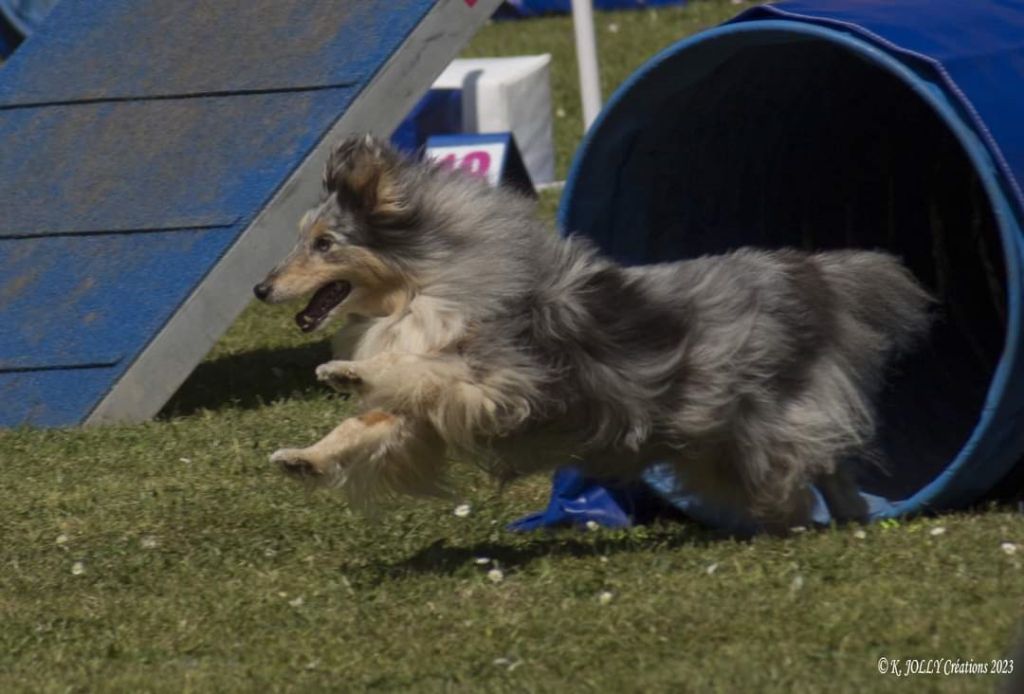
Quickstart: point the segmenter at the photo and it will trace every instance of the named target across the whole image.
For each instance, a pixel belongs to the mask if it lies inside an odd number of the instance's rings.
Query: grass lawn
[[[546,502],[547,480],[524,481],[500,493],[476,472],[464,470],[457,502],[411,502],[372,519],[353,515],[330,494],[308,494],[268,465],[265,458],[278,446],[313,441],[339,421],[351,407],[314,383],[313,368],[329,354],[323,342],[292,329],[291,308],[250,307],[156,421],[142,425],[88,430],[0,431],[0,692],[115,691],[570,691],[743,692],[989,691],[1008,682],[998,675],[893,677],[878,674],[878,658],[942,658],[983,663],[1009,656],[1024,599],[1024,515],[998,506],[964,514],[739,542],[682,522],[629,529],[511,535],[503,526]],[[596,15],[606,94],[646,58],[673,40],[732,15],[740,6],[706,0],[681,9]],[[570,21],[553,18],[486,26],[465,54],[554,53],[553,83],[559,172],[563,176],[580,135]],[[548,192],[541,213],[550,215],[558,197]],[[458,501],[470,504],[466,517],[452,513]]]

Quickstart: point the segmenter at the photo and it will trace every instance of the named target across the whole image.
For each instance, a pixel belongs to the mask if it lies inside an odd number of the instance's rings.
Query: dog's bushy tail
[[[877,354],[881,363],[907,352],[918,344],[928,332],[933,316],[934,299],[907,268],[894,256],[884,252],[848,250],[818,254],[818,262],[841,308],[839,314],[852,318],[852,324],[844,327],[854,332],[854,345]]]

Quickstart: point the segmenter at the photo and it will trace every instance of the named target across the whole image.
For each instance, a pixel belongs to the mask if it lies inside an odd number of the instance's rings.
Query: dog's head
[[[403,259],[412,256],[416,242],[414,231],[418,224],[417,206],[414,200],[417,166],[381,140],[366,135],[343,140],[330,155],[324,178],[324,198],[301,219],[298,242],[288,257],[253,289],[258,299],[270,303],[284,302],[312,295],[306,306],[295,318],[301,330],[308,332],[324,325],[328,320],[355,313],[366,316],[383,316],[394,312],[411,293],[413,280]]]

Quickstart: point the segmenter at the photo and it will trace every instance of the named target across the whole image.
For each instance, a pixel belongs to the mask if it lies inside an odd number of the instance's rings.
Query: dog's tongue
[[[336,281],[321,287],[312,297],[305,308],[295,316],[295,321],[303,332],[311,332],[324,320],[331,310],[343,301],[352,289],[350,283],[343,281]]]

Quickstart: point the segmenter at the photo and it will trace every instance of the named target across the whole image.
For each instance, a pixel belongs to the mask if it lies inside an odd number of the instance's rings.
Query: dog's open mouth
[[[309,332],[315,329],[325,320],[329,313],[345,299],[351,291],[351,283],[344,281],[336,281],[325,285],[316,291],[304,309],[296,315],[295,320],[300,329],[304,332]]]

